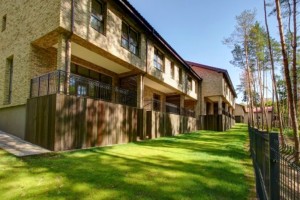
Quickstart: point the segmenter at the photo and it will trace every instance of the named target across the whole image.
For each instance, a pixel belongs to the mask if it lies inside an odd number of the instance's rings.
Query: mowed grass
[[[104,199],[221,199],[249,199],[254,182],[250,158],[246,148],[247,138],[247,126],[239,124],[229,131],[223,132],[202,131],[168,138],[162,138],[154,140],[102,148],[98,148],[31,157],[20,159],[0,150],[0,199]]]

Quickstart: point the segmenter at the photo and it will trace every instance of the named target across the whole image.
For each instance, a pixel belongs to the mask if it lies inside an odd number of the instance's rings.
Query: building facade
[[[237,95],[234,88],[228,73],[227,70],[222,69],[201,64],[192,62],[187,62],[197,74],[202,77],[203,81],[202,82],[201,105],[202,105],[200,113],[202,117],[202,121],[203,129],[222,131],[230,129],[234,125],[235,121],[234,117],[233,112],[235,108],[235,99]]]
[[[235,118],[235,122],[238,123],[246,123],[248,122],[244,119],[247,119],[246,114],[247,116],[246,107],[243,105],[239,104],[235,104],[234,114]]]
[[[62,0],[50,1],[46,0],[18,1],[1,0],[0,15],[2,22],[2,26],[0,34],[0,49],[1,53],[0,68],[0,129],[7,132],[53,150],[60,150],[126,142],[138,139],[158,137],[165,134],[168,128],[175,134],[196,129],[196,119],[200,114],[201,105],[200,98],[201,78],[133,7],[125,0]],[[111,122],[116,124],[116,130],[123,131],[125,135],[119,136],[114,135],[115,130]],[[63,144],[64,140],[68,140],[70,144]],[[77,133],[78,129],[85,133]],[[103,136],[104,131],[108,139]],[[130,118],[133,122],[127,123]]]
[[[271,106],[266,106],[265,109],[266,113],[263,112],[261,108],[262,107],[255,107],[253,108],[254,124],[256,127],[260,127],[261,128],[264,123],[264,128],[266,128],[266,124],[268,124],[268,127],[271,127],[273,121],[273,127],[279,127],[279,123],[277,117],[277,113],[276,115],[273,111],[273,107]],[[250,122],[251,116],[249,110],[249,106],[247,109],[246,107],[245,122],[246,123],[252,123]]]

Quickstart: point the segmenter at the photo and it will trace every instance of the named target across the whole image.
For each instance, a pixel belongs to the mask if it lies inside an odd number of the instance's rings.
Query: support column
[[[222,115],[222,98],[220,95],[218,102],[218,115]]]
[[[144,102],[144,76],[142,74],[138,74],[140,75],[137,75],[137,108],[142,109],[144,105],[143,106]]]
[[[210,105],[208,109],[209,109],[209,113],[208,111],[209,115],[214,115],[214,103],[213,102],[209,102],[211,103],[208,105]]]
[[[70,37],[63,34],[60,34],[58,38],[57,57],[57,70],[61,70],[67,72],[64,74],[65,73],[60,74],[60,78],[65,81],[64,82],[60,82],[60,92],[64,92],[65,94],[69,94],[69,84],[71,65],[71,41]]]
[[[62,34],[60,34],[58,38],[57,56],[57,70],[62,70],[68,72],[70,72],[71,60],[71,41],[66,35]]]
[[[225,112],[229,113],[230,115],[230,107],[229,109],[227,102],[225,105]]]
[[[218,124],[217,131],[224,131],[226,128],[226,122],[224,122],[222,112],[222,98],[220,95],[218,102],[218,114],[217,118]],[[226,117],[225,118],[226,120]]]
[[[202,114],[201,107],[201,101],[202,103],[201,95],[202,97],[201,92],[201,86],[200,88],[201,84],[199,80],[197,85],[196,83],[197,98],[196,108],[195,111],[195,117],[197,118]]]
[[[116,75],[114,78],[113,76],[112,83],[112,96],[111,94],[112,102],[114,102],[114,103],[118,102],[118,96],[116,92],[116,87],[120,86],[119,85],[119,79]]]
[[[225,129],[227,130],[231,128],[232,125],[230,124],[232,124],[231,117],[228,116],[229,113],[230,115],[230,109],[227,103],[225,103],[225,111],[227,114],[225,117],[225,121],[226,125]]]
[[[180,95],[180,113],[181,115],[184,114],[183,111],[184,106],[184,102],[185,96],[184,95]]]

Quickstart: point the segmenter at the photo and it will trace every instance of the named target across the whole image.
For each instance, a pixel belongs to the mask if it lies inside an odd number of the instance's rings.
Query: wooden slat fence
[[[102,101],[58,94],[57,94],[29,99],[27,105],[26,140],[51,150],[57,151],[73,149],[87,148],[97,146],[103,146],[126,143],[136,141],[139,136],[137,135],[138,129],[142,129],[143,125],[139,124],[139,119],[143,118],[144,113],[136,108]],[[144,131],[138,130],[142,133]]]
[[[139,140],[156,138],[166,136],[171,136],[196,130],[197,126],[196,118],[183,116],[179,115],[145,110],[113,103],[103,101],[60,94],[55,94],[28,99],[27,106],[26,131],[25,139],[30,142],[51,150],[56,151],[87,148],[98,146],[106,146],[131,142]]]

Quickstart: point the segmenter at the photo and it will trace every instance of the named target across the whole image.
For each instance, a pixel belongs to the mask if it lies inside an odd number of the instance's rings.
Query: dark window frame
[[[101,0],[92,0],[91,3],[91,9],[90,24],[92,28],[98,32],[104,34],[105,36],[106,30],[106,14],[107,10],[106,7],[106,3]],[[101,12],[97,13],[95,12],[94,14],[93,4],[94,2],[99,4],[101,9]],[[93,21],[94,19],[98,24],[99,22],[98,26],[94,26]]]
[[[153,94],[153,110],[156,111],[160,111],[161,109],[161,95],[154,93]]]
[[[113,77],[109,75],[96,71],[92,69],[90,69],[78,64],[76,64],[72,62],[72,66],[71,69],[74,69],[75,68],[75,71],[71,71],[71,73],[73,73],[77,75],[82,76],[86,78],[88,78],[96,81],[103,82],[107,84],[112,85]],[[78,70],[80,68],[82,68],[88,70],[88,74],[90,75],[87,76],[79,73]],[[100,78],[96,79],[91,76],[91,72],[94,73],[96,73],[100,76],[98,77]],[[108,80],[109,78],[110,82],[111,83],[105,82],[104,82],[104,79]],[[74,68],[73,67],[74,65]]]
[[[175,66],[174,62],[171,62],[170,69],[171,78],[174,79],[175,79]]]
[[[104,83],[111,86],[112,88],[113,82],[113,77],[99,72],[85,67],[74,63],[72,63],[71,68],[71,73],[93,80]],[[73,94],[77,95],[78,96],[91,96],[102,99],[101,98],[99,90],[91,90],[91,89],[88,84],[84,83],[81,83],[77,82],[77,83],[73,85],[74,89]],[[81,68],[87,70],[88,70],[88,75],[86,75],[79,73],[79,69]],[[97,74],[98,74],[98,78],[96,78],[91,75],[92,73]],[[111,90],[110,99],[107,100],[111,100],[112,96],[112,92]]]
[[[12,85],[13,81],[12,83],[13,75],[13,64],[14,66],[13,56],[12,56],[6,59],[6,70],[7,70],[5,74],[9,73],[7,77],[5,85],[6,84],[8,84],[7,90],[4,90],[5,94],[4,95],[4,100],[3,104],[6,105],[8,105],[12,103]]]
[[[127,23],[123,21],[122,20],[121,35],[121,46],[128,50],[129,51],[133,54],[137,56],[141,55],[140,54],[139,52],[140,50],[140,33],[137,31]],[[133,34],[135,35],[135,39],[134,40]],[[123,30],[126,29],[126,32]]]
[[[192,84],[193,80],[191,76],[188,76],[187,79],[187,86],[188,90],[192,91],[193,87],[192,89]]]
[[[7,22],[7,15],[5,14],[2,18],[2,32],[6,30]]]
[[[178,70],[178,80],[181,85],[183,81],[183,76],[182,78],[183,74],[183,72],[182,68],[179,67]]]
[[[163,53],[157,48],[155,46],[154,51],[153,66],[158,70],[162,71],[163,72],[164,72],[165,62],[165,57]],[[158,62],[161,60],[162,63]]]

